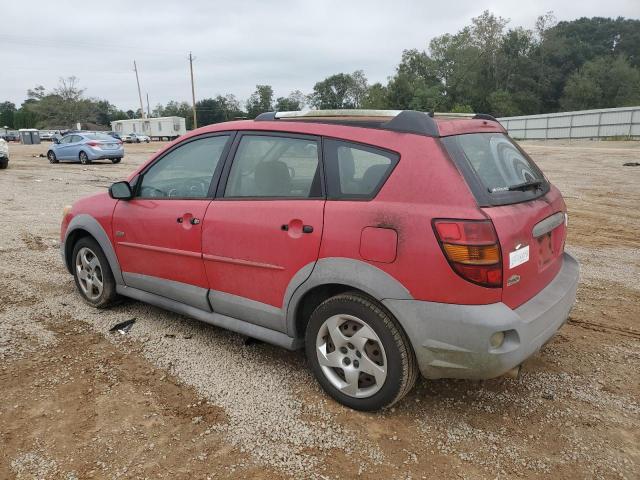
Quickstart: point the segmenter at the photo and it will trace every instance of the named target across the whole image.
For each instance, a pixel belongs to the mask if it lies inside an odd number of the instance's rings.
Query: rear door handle
[[[190,223],[193,225],[197,225],[200,224],[200,219],[194,217],[190,219]]]
[[[314,231],[313,226],[309,225],[304,225],[302,229],[302,232],[308,234],[313,232]]]

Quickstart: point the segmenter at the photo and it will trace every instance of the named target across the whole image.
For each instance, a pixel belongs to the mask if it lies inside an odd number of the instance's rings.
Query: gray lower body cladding
[[[562,268],[554,280],[529,301],[514,310],[502,303],[483,305],[458,305],[412,300],[383,300],[384,304],[403,326],[413,346],[422,375],[430,379],[444,378],[487,379],[499,376],[519,365],[542,347],[565,322],[575,301],[579,277],[579,263],[565,252]],[[498,348],[491,348],[490,337],[497,332],[505,332],[504,342]]]

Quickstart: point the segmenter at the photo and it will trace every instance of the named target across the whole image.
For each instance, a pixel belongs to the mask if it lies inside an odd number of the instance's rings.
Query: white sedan
[[[149,136],[142,134],[136,133],[132,133],[123,137],[123,141],[125,141],[128,143],[139,143],[144,142],[149,143],[151,140]]]

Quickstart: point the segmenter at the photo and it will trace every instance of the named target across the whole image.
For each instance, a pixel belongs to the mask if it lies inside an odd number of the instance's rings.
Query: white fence
[[[513,138],[520,139],[570,139],[616,137],[630,137],[640,138],[640,106],[638,107],[628,107],[556,113],[525,116],[499,118],[500,123],[505,127]]]

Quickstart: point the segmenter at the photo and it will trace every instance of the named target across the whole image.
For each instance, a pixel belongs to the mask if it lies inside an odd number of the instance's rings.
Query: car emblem
[[[507,281],[507,286],[510,286],[519,282],[520,280],[520,276],[516,274],[513,274]]]

